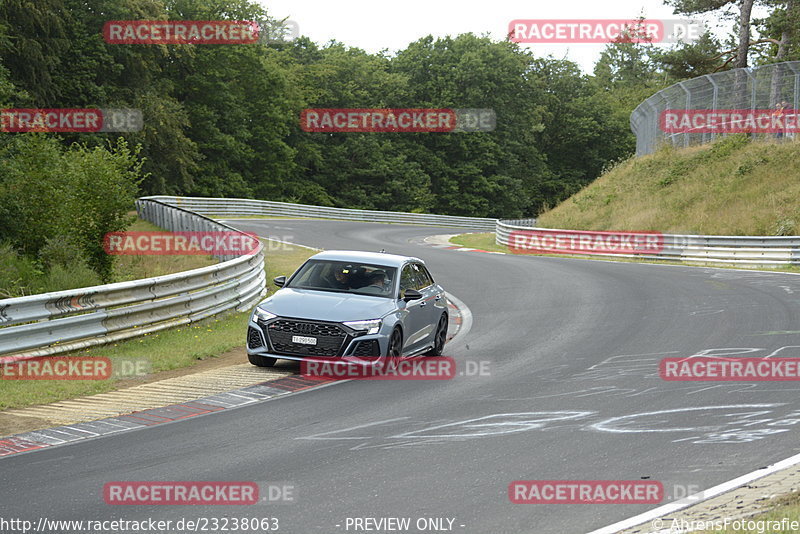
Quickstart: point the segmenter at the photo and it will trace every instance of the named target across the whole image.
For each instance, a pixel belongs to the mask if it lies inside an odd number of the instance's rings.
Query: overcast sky
[[[430,34],[436,37],[471,32],[477,34],[489,33],[494,39],[504,39],[509,21],[517,19],[631,19],[643,14],[646,18],[665,19],[683,18],[673,14],[672,9],[660,0],[492,0],[481,2],[466,0],[397,0],[390,2],[371,0],[257,0],[276,18],[288,17],[299,25],[300,33],[322,45],[332,39],[373,52],[383,49],[394,51],[405,48],[409,43]],[[595,44],[524,44],[538,56],[552,55],[558,58],[566,58],[578,63],[585,72],[590,72],[604,46]],[[720,26],[715,17],[706,17],[705,22],[718,35],[724,34],[731,24]]]

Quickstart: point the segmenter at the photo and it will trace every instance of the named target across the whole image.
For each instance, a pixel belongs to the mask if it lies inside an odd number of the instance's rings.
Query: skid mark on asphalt
[[[800,383],[789,381],[767,381],[753,382],[741,381],[719,382],[675,382],[665,383],[658,374],[659,363],[662,358],[684,354],[684,360],[700,357],[733,360],[740,357],[778,358],[800,357],[800,346],[789,345],[776,347],[740,347],[708,348],[693,352],[667,351],[655,353],[617,355],[608,357],[576,373],[567,366],[559,364],[538,371],[541,380],[567,385],[556,393],[535,395],[525,398],[530,399],[546,399],[560,397],[619,396],[631,397],[666,389],[672,392],[682,392],[686,395],[694,395],[712,390],[724,391],[730,394],[753,393],[783,393],[796,395],[800,390]]]
[[[766,271],[747,271],[731,269],[715,270],[707,269],[703,269],[703,274],[709,276],[714,280],[728,280],[742,282],[762,288],[777,288],[788,294],[793,294],[800,291],[800,277],[795,273],[770,272]]]
[[[699,445],[706,444],[735,444],[748,443],[791,431],[800,421],[800,410],[794,410],[782,403],[766,404],[742,404],[677,408],[668,410],[634,413],[609,417],[595,411],[546,411],[491,414],[460,421],[415,421],[407,417],[372,422],[295,438],[295,440],[338,442],[350,450],[402,448],[443,443],[463,442],[475,439],[494,438],[532,431],[573,431],[578,430],[617,434],[645,433],[677,435],[671,442]],[[698,420],[703,421],[703,425],[697,425]]]

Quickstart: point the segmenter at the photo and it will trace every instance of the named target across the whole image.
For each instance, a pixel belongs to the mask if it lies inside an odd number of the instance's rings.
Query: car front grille
[[[274,353],[295,356],[314,356],[329,357],[340,356],[346,342],[350,337],[342,327],[334,323],[327,323],[279,319],[266,325],[265,330]],[[314,337],[317,341],[317,345],[307,345],[292,342],[292,336]]]

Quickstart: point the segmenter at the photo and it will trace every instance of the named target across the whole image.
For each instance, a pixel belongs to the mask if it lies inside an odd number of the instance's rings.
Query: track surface
[[[258,234],[324,248],[380,250],[423,257],[439,283],[470,306],[474,316],[472,331],[444,351],[459,361],[489,361],[491,376],[464,376],[441,382],[348,382],[265,403],[144,430],[0,460],[0,516],[36,519],[188,518],[234,516],[280,518],[280,533],[344,532],[347,517],[452,517],[454,533],[583,533],[620,520],[657,505],[516,505],[508,502],[507,487],[513,480],[636,480],[645,477],[663,482],[668,502],[688,487],[701,490],[797,453],[800,410],[797,385],[790,383],[666,383],[656,376],[660,357],[743,352],[748,356],[800,356],[800,275],[453,252],[419,245],[422,236],[443,232],[438,228],[302,220],[236,221],[235,226]],[[281,482],[295,486],[296,503],[250,507],[109,507],[101,500],[103,483],[119,480],[230,480]]]

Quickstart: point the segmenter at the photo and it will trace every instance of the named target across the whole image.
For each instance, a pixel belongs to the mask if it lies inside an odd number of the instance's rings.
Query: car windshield
[[[378,265],[327,260],[312,260],[304,264],[285,286],[289,288],[351,293],[391,298],[398,268]]]

